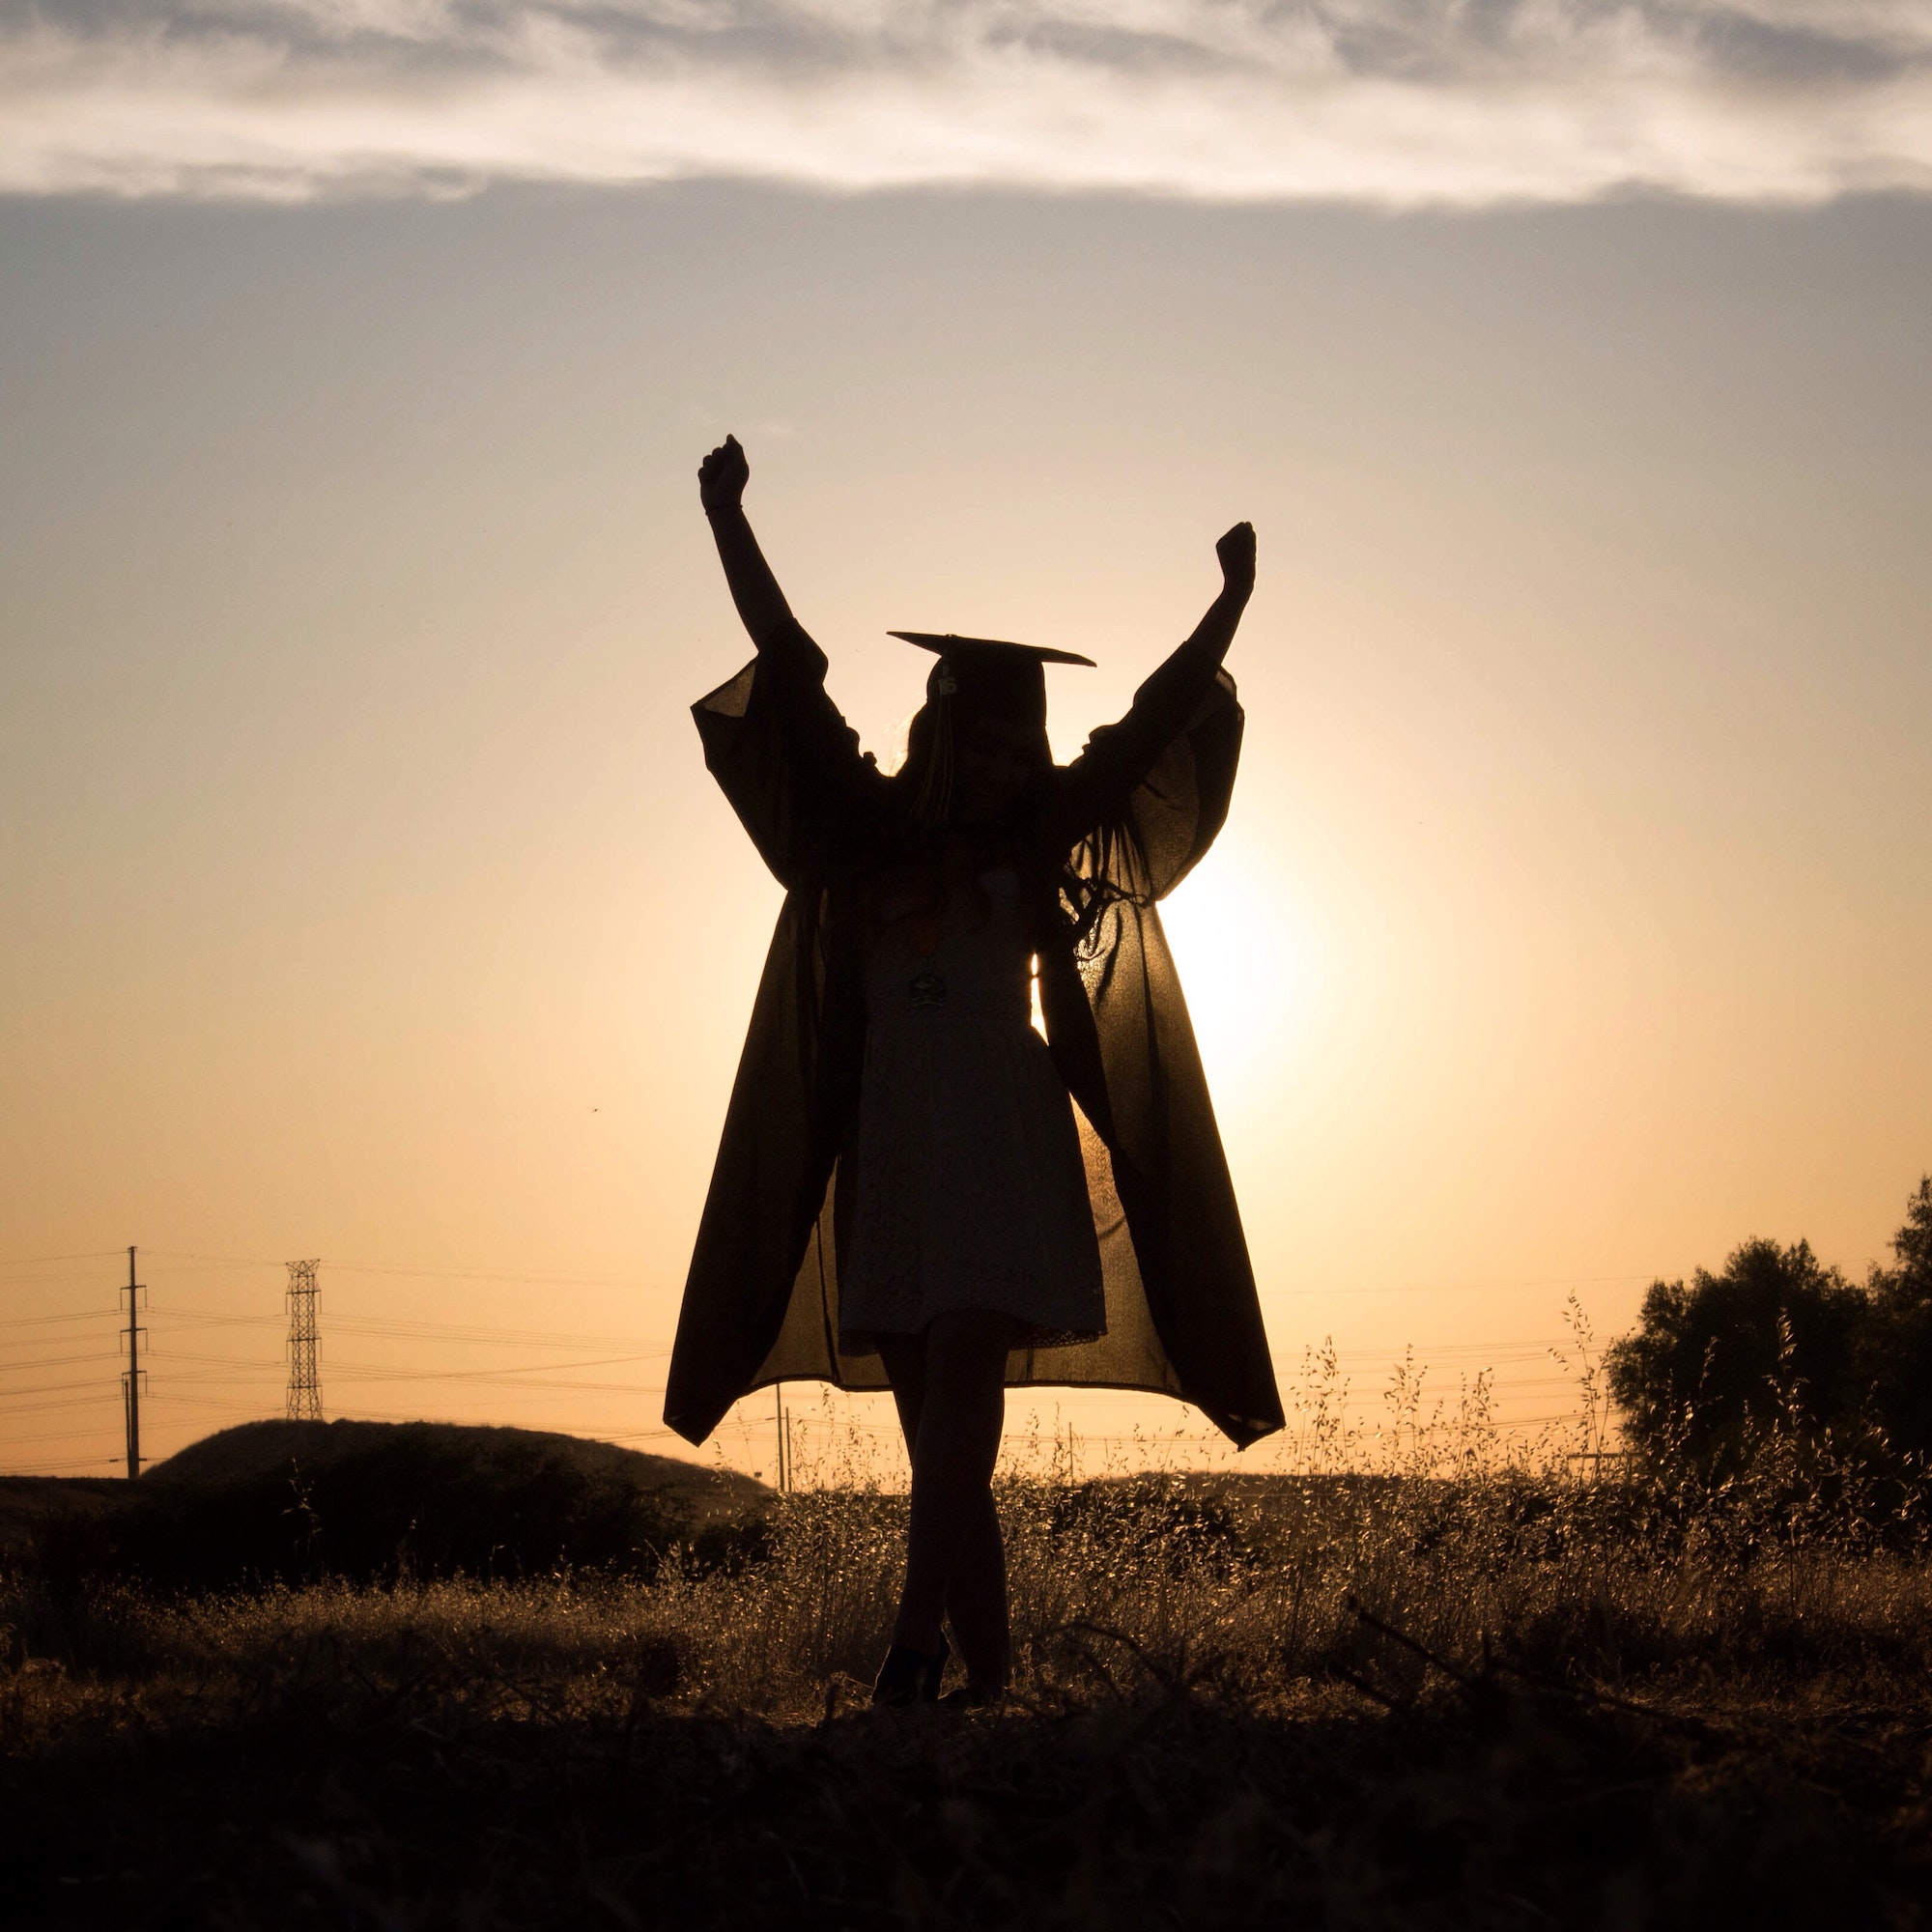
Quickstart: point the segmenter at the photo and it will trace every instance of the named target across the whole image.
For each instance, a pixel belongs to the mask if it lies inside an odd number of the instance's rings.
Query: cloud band
[[[1640,187],[1739,200],[1807,201],[1860,189],[1932,188],[1932,7],[1923,0],[1747,0],[1622,6],[1604,0],[191,0],[21,6],[0,5],[0,191],[298,199],[374,193],[456,193],[498,180],[623,183],[742,176],[850,189],[939,183],[1118,190],[1233,200],[1333,198],[1404,205],[1579,200]]]

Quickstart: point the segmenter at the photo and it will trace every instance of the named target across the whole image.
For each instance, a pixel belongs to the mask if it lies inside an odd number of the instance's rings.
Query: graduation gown
[[[1008,1384],[1097,1386],[1160,1392],[1195,1405],[1240,1446],[1283,1426],[1283,1414],[1234,1191],[1184,1001],[1155,906],[1204,854],[1226,819],[1244,723],[1233,682],[1209,650],[1184,643],[1141,686],[1127,714],[1044,781],[1029,822],[1041,875],[1058,879],[1039,956],[1041,1007],[1051,1053],[1074,1101],[1104,1276],[1106,1334],[1091,1341],[1015,1348],[1007,1364]],[[740,673],[693,707],[708,766],[786,895],[764,965],[688,1275],[668,1379],[664,1420],[691,1442],[702,1442],[736,1400],[774,1380],[821,1379],[848,1389],[887,1386],[879,1355],[841,1350],[838,1316],[840,1154],[854,1143],[865,1039],[857,917],[858,887],[902,822],[899,801],[824,692],[825,658],[800,625],[787,624]]]

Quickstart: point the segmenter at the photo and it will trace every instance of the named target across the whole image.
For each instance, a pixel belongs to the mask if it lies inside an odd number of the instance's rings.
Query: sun
[[[1319,960],[1311,923],[1285,882],[1273,877],[1266,861],[1225,833],[1215,848],[1159,908],[1173,949],[1200,1053],[1217,1104],[1236,1104],[1268,1089],[1307,1035],[1315,1014]]]

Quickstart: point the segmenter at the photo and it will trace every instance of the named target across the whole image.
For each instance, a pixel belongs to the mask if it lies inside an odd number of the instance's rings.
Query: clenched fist
[[[738,507],[749,479],[749,464],[745,452],[734,436],[728,434],[724,443],[711,451],[702,461],[698,474],[701,503],[706,514]]]
[[[1256,534],[1252,525],[1244,521],[1235,526],[1217,541],[1216,552],[1222,568],[1226,589],[1244,599],[1252,593],[1256,573]]]

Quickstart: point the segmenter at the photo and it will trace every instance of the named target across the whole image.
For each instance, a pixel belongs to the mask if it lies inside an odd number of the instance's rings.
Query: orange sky
[[[1102,669],[1054,674],[1055,739],[1067,753],[1191,626],[1215,586],[1212,538],[1238,516],[1261,531],[1261,588],[1230,661],[1250,714],[1241,783],[1220,846],[1168,907],[1284,1371],[1332,1334],[1365,1396],[1411,1340],[1439,1381],[1493,1361],[1519,1419],[1562,1406],[1545,1353],[1573,1285],[1606,1334],[1630,1321],[1642,1288],[1766,1233],[1862,1271],[1932,1158],[1932,228],[1924,203],[1877,200],[1785,213],[1663,203],[1447,215],[909,191],[851,199],[706,187],[282,208],[0,204],[0,1463],[100,1469],[118,1447],[113,1250],[139,1241],[151,1289],[153,1452],[280,1403],[281,1261],[321,1255],[327,1407],[580,1427],[655,1447],[663,1350],[777,894],[704,775],[685,706],[745,657],[691,483],[702,450],[733,428],[752,451],[753,519],[856,725],[890,755],[921,678],[888,626],[989,631],[1088,651]],[[1171,1406],[1083,1399],[1077,1424],[1095,1440],[1178,1419]],[[725,1430],[723,1452],[762,1468],[765,1438]]]

